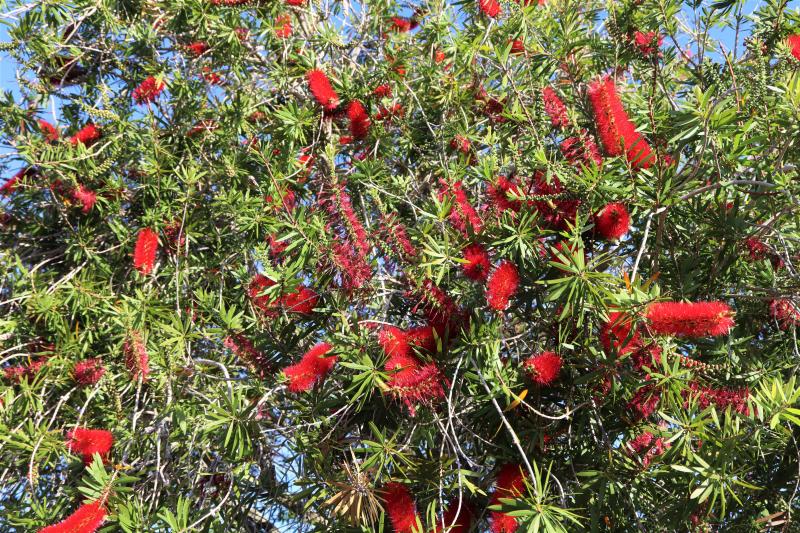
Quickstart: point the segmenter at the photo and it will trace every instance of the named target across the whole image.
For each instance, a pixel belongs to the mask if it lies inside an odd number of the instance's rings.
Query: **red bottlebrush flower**
[[[225,338],[222,345],[233,352],[236,356],[253,369],[262,377],[272,368],[272,364],[264,353],[256,349],[252,342],[245,336],[239,332]]]
[[[564,198],[568,194],[557,177],[553,176],[549,183],[543,173],[538,173],[534,179],[533,194],[541,198],[533,202],[542,222],[547,226],[557,229],[565,229],[570,222],[574,224],[580,200]]]
[[[287,14],[282,14],[277,16],[275,20],[274,29],[276,37],[281,39],[285,39],[291,36],[293,31],[291,21],[291,15]]]
[[[149,228],[145,228],[139,231],[133,257],[134,267],[143,274],[147,275],[152,271],[158,250],[158,237],[155,231]]]
[[[202,71],[202,76],[205,81],[213,85],[217,85],[220,84],[222,79],[220,75],[212,70],[211,67],[205,66],[201,69]]]
[[[521,466],[517,464],[507,464],[502,466],[497,476],[496,485],[495,489],[490,499],[490,505],[502,505],[501,499],[511,499],[520,497],[525,486],[526,477]],[[492,533],[515,533],[518,526],[518,522],[516,518],[500,511],[490,511],[490,517],[491,529]]]
[[[429,363],[422,365],[414,357],[414,365],[404,366],[393,374],[387,383],[390,393],[402,401],[408,408],[411,416],[415,416],[416,405],[423,403],[428,404],[445,396],[443,385],[444,377],[435,363]],[[399,364],[399,360],[390,360],[390,363]],[[387,371],[391,371],[390,366],[387,362]]]
[[[264,293],[267,288],[274,286],[276,282],[261,274],[256,274],[249,283],[248,288],[248,296],[252,299],[255,306],[265,311],[270,306],[271,300],[270,296]]]
[[[500,14],[501,10],[500,3],[496,0],[479,0],[479,7],[482,12],[487,16],[491,18],[495,18]]]
[[[603,209],[594,215],[595,232],[603,239],[609,241],[617,241],[628,233],[630,225],[630,217],[624,204],[617,202],[607,204]]]
[[[407,32],[416,28],[418,24],[415,20],[403,17],[393,16],[389,18],[391,23],[390,30],[397,33],[403,33]]]
[[[462,152],[460,153],[469,154],[471,143],[465,136],[460,135],[456,135],[450,142],[450,149]]]
[[[84,214],[88,213],[94,206],[97,200],[97,194],[93,191],[80,184],[77,189],[72,190],[72,196],[75,202],[81,205],[82,209],[81,209]]]
[[[434,327],[430,326],[417,326],[419,327],[409,328],[406,333],[409,346],[423,351],[432,352],[436,352],[437,346]]]
[[[98,429],[77,428],[67,433],[67,440],[66,444],[69,451],[82,456],[84,463],[88,465],[92,463],[93,459],[93,454],[98,453],[105,463],[112,448],[114,439],[112,433],[106,430]]]
[[[480,244],[471,244],[464,249],[463,253],[463,257],[467,262],[462,265],[464,273],[469,279],[482,282],[486,280],[490,269],[489,254]]]
[[[634,370],[640,371],[645,367],[654,368],[661,363],[661,350],[659,346],[655,344],[650,344],[632,352],[631,357],[632,366]]]
[[[177,218],[170,223],[165,225],[163,231],[164,238],[168,246],[167,250],[171,253],[180,252],[184,247],[186,240],[186,235],[183,229],[183,225],[180,218]]]
[[[469,533],[474,519],[473,511],[465,500],[460,502],[457,500],[450,503],[440,519],[439,518],[430,533]]]
[[[215,121],[210,119],[199,120],[188,132],[187,130],[186,136],[190,138],[200,133],[206,132],[210,132],[214,131],[219,128],[219,124]]]
[[[686,303],[680,302],[660,302],[651,304],[648,308],[646,313],[650,331],[657,335],[669,335],[685,337],[693,337],[716,336],[727,334],[734,325],[733,312],[726,303],[715,301],[705,302]]]
[[[434,61],[437,65],[438,64],[442,63],[446,58],[446,54],[441,50],[437,49],[434,54]]]
[[[510,53],[514,55],[520,54],[524,54],[526,52],[525,45],[523,41],[519,39],[512,39],[508,41],[511,45]]]
[[[440,200],[448,196],[454,200],[454,204],[451,209],[448,217],[452,225],[465,236],[468,236],[468,223],[475,234],[480,233],[482,226],[482,221],[475,210],[470,203],[461,181],[458,181],[449,186],[444,181],[442,184],[445,189],[438,194]]]
[[[326,111],[333,111],[339,106],[339,96],[332,87],[330,81],[325,73],[317,69],[313,69],[306,74],[310,90],[317,101]]]
[[[599,337],[606,353],[611,354],[615,352],[622,356],[635,350],[640,346],[641,342],[638,331],[632,331],[633,327],[632,320],[621,312],[613,312],[609,314],[609,320],[602,326]]]
[[[201,41],[195,41],[186,46],[186,50],[193,56],[196,57],[200,56],[211,49],[207,42]]]
[[[770,254],[770,250],[767,244],[756,237],[750,237],[744,240],[744,245],[747,249],[748,255],[750,261],[756,261],[764,259]]]
[[[659,48],[663,43],[664,36],[655,31],[647,32],[636,31],[633,38],[633,42],[637,49],[645,56],[657,55],[659,52]]]
[[[370,250],[370,246],[366,231],[356,215],[349,195],[345,189],[344,183],[332,184],[327,192],[320,198],[320,202],[324,205],[328,213],[333,217],[334,221],[340,225],[345,232],[347,240],[350,241],[358,252],[361,259],[365,259]]]
[[[303,286],[293,292],[283,296],[279,299],[279,303],[287,313],[295,313],[303,315],[311,315],[318,302],[319,298],[318,294],[313,290]]]
[[[125,357],[125,365],[131,375],[132,379],[136,380],[141,376],[143,381],[146,381],[150,372],[149,363],[149,356],[146,349],[146,346],[142,338],[141,333],[137,331],[133,331],[125,341],[123,345],[123,353]]]
[[[34,379],[39,372],[45,365],[47,361],[41,360],[34,360],[25,365],[10,366],[3,369],[4,375],[5,378],[15,384],[20,382],[23,378],[27,378],[29,382]]]
[[[379,98],[391,98],[392,94],[392,90],[390,85],[386,84],[383,84],[376,87],[373,91],[374,95]]]
[[[407,333],[401,329],[394,326],[385,326],[378,332],[378,342],[382,348],[387,358],[387,370],[393,370],[399,366],[402,367],[406,366],[406,361],[411,361],[410,365],[414,363]],[[403,361],[398,365],[388,363],[392,361]]]
[[[403,117],[405,114],[405,110],[401,103],[397,103],[388,108],[384,106],[379,106],[378,111],[375,116],[375,120],[380,121],[389,120],[393,117]]]
[[[394,214],[383,216],[383,224],[382,228],[386,241],[397,256],[407,260],[416,257],[417,251],[409,239],[405,228],[401,223],[397,221]]]
[[[325,357],[332,348],[332,345],[326,342],[321,342],[316,345],[306,352],[299,362],[293,365],[287,367],[282,371],[289,381],[288,389],[292,392],[302,392],[310,390],[315,384],[323,379],[328,374],[335,364],[338,358],[336,355]]]
[[[599,167],[602,163],[602,157],[593,138],[583,130],[581,137],[570,137],[561,142],[560,149],[567,161],[574,166],[583,167],[593,163]]]
[[[627,405],[630,410],[634,411],[639,419],[643,419],[652,415],[656,410],[660,401],[660,392],[651,385],[647,385],[637,390]]]
[[[18,171],[18,172],[4,183],[0,188],[0,196],[7,196],[13,193],[17,188],[21,179],[34,176],[38,173],[33,167],[28,167]]]
[[[662,438],[655,438],[651,432],[646,431],[624,445],[628,450],[639,457],[644,467],[648,466],[653,458],[664,453],[665,450],[671,447],[671,444],[667,442]]]
[[[385,485],[383,498],[385,511],[396,533],[417,533],[422,530],[418,527],[419,519],[414,500],[410,492],[406,486],[402,484],[394,482],[390,482]]]
[[[249,39],[250,35],[250,30],[245,27],[238,27],[233,30],[241,44],[243,44]],[[249,0],[244,0],[247,1]]]
[[[306,0],[286,0],[286,4],[288,5],[297,7],[304,6],[306,2]]]
[[[75,146],[80,143],[88,147],[95,143],[95,142],[101,138],[101,131],[93,124],[89,123],[72,136],[69,140],[72,145]]]
[[[347,114],[349,121],[349,129],[353,138],[358,139],[362,139],[367,136],[371,125],[369,117],[363,105],[357,100],[353,100],[348,107]]]
[[[138,104],[149,103],[153,102],[165,88],[165,83],[153,76],[149,76],[138,86],[133,90],[132,95],[133,98]]]
[[[526,360],[523,364],[523,368],[532,380],[536,383],[542,386],[547,386],[557,380],[562,366],[562,358],[553,352],[547,351]]]
[[[513,198],[518,198],[524,196],[518,185],[512,181],[512,179],[502,175],[497,178],[497,183],[487,186],[487,195],[489,196],[491,206],[497,211],[501,213],[507,210],[511,210],[518,213],[522,205],[521,200]]]
[[[786,43],[789,48],[791,53],[794,58],[800,61],[800,34],[795,34],[787,37]]]
[[[718,409],[724,411],[729,407],[735,412],[745,415],[749,415],[749,408],[747,401],[750,395],[749,388],[736,389],[726,388],[717,388],[702,386],[696,382],[691,382],[688,389],[683,391],[688,407],[688,399],[695,399],[700,409],[705,409],[712,405]]]
[[[76,363],[73,368],[72,375],[75,382],[84,387],[94,385],[99,381],[106,371],[101,360],[98,358],[91,358]]]
[[[503,311],[509,306],[510,300],[516,293],[519,285],[519,277],[517,269],[515,265],[509,261],[503,261],[492,273],[487,282],[486,291],[486,295],[487,301],[492,308],[498,311]]]
[[[75,512],[65,519],[56,524],[40,529],[37,533],[93,533],[98,530],[105,520],[107,512],[100,502],[92,502],[87,504],[82,504]]]
[[[542,96],[544,104],[544,108],[551,121],[552,126],[558,128],[566,128],[569,124],[569,120],[566,107],[562,101],[552,88],[548,86],[543,89]]]
[[[641,134],[637,132],[635,126],[630,120],[618,96],[614,82],[610,76],[604,79],[595,81],[590,84],[588,92],[589,99],[594,111],[599,135],[606,153],[611,156],[618,156],[624,153],[631,164],[634,168],[649,168],[654,162],[652,150]]]
[[[45,120],[39,119],[37,122],[40,130],[48,142],[54,142],[58,140],[60,136],[59,131],[51,124]]]
[[[780,329],[787,330],[794,326],[800,325],[800,307],[790,299],[786,298],[771,300],[769,308],[771,317],[778,322]]]

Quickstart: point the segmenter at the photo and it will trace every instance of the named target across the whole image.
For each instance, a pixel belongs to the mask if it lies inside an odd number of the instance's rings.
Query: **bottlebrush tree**
[[[635,531],[797,531],[800,506],[800,400],[798,330],[800,323],[800,14],[786,0],[691,2],[672,0],[378,1],[236,0],[4,2],[3,70],[14,80],[0,98],[0,270],[0,531],[394,531],[398,532]]]

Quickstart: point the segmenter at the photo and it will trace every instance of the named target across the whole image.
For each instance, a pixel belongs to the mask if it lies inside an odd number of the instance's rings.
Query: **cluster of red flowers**
[[[411,242],[407,234],[405,227],[399,222],[394,214],[390,214],[382,217],[382,234],[391,249],[397,257],[407,260],[416,257],[417,251]]]
[[[291,36],[293,31],[291,15],[284,13],[276,17],[274,25],[275,36],[281,39],[285,39]]]
[[[676,302],[659,302],[651,304],[647,309],[646,316],[649,322],[649,330],[657,335],[667,335],[685,337],[693,337],[716,336],[727,334],[734,325],[733,312],[729,306],[722,302],[711,301],[690,303]]]
[[[524,196],[514,178],[500,175],[497,179],[497,183],[488,185],[487,190],[487,195],[489,198],[491,206],[498,214],[508,210],[518,213],[522,206],[522,202],[519,198]]]
[[[502,505],[501,499],[511,499],[520,497],[525,486],[526,477],[520,464],[507,464],[502,466],[497,476],[495,489],[490,499],[490,505]],[[519,523],[516,517],[501,511],[491,511],[490,515],[491,529],[492,533],[516,533]]]
[[[48,142],[54,142],[60,138],[60,134],[57,128],[45,120],[39,119],[37,122],[40,130],[45,137]]]
[[[357,100],[352,100],[348,106],[347,113],[349,124],[350,133],[354,139],[362,139],[367,136],[371,125],[369,117],[363,105]]]
[[[386,513],[396,533],[417,533],[420,531],[419,526],[419,518],[414,500],[410,492],[406,486],[402,484],[394,482],[385,484],[383,497],[385,506]]]
[[[89,147],[101,138],[101,132],[93,123],[89,123],[69,138],[69,142],[74,146],[81,144]]]
[[[635,126],[624,109],[617,93],[614,81],[610,76],[603,79],[590,83],[588,94],[596,118],[598,132],[606,153],[611,156],[618,156],[624,153],[631,164],[634,168],[648,168],[652,165],[654,156],[650,147],[641,134],[637,132]]]
[[[574,224],[578,208],[581,204],[580,200],[568,198],[569,194],[565,189],[558,178],[553,175],[549,182],[544,173],[538,171],[534,179],[532,192],[535,198],[532,202],[540,216],[540,222],[554,229],[566,229],[570,223]]]
[[[701,385],[696,382],[691,382],[688,389],[683,390],[684,396],[687,400],[687,407],[689,398],[696,400],[700,409],[705,409],[712,405],[724,412],[729,406],[733,412],[739,413],[745,415],[749,415],[749,409],[747,402],[750,396],[749,388],[734,389],[730,388],[715,388]]]
[[[135,268],[144,275],[148,275],[152,272],[158,250],[158,236],[156,232],[149,227],[141,229],[138,235],[133,254],[133,263]]]
[[[580,136],[575,136],[564,139],[560,144],[560,149],[564,157],[571,164],[578,167],[584,167],[592,163],[598,166],[602,165],[602,157],[598,148],[593,138],[584,130],[582,130]]]
[[[125,357],[125,364],[133,380],[140,378],[146,381],[150,372],[149,363],[149,356],[147,352],[146,346],[141,334],[139,331],[132,331],[124,342],[123,347],[123,353]]]
[[[42,359],[37,360],[34,360],[25,365],[18,365],[8,366],[3,369],[5,379],[6,379],[13,383],[19,383],[24,377],[31,381],[45,365],[46,361]]]
[[[201,41],[195,41],[186,46],[186,50],[193,56],[196,57],[200,56],[211,49],[207,42]]]
[[[66,444],[69,451],[81,456],[85,464],[92,464],[94,454],[99,454],[104,463],[108,461],[108,456],[111,450],[114,441],[112,433],[106,430],[100,429],[77,428],[68,432]]]
[[[645,419],[652,415],[658,407],[660,400],[660,391],[651,385],[645,385],[637,390],[626,406],[634,412],[639,419]]]
[[[500,14],[501,10],[500,3],[496,0],[479,0],[479,7],[482,12],[487,16],[491,18],[495,18]]]
[[[97,383],[105,373],[106,370],[103,365],[102,361],[98,358],[90,358],[85,360],[77,362],[73,368],[72,375],[75,382],[84,387],[93,385]]]
[[[410,18],[403,17],[397,16],[391,16],[390,19],[390,27],[391,31],[398,33],[405,33],[412,30],[417,28],[419,24],[414,17]]]
[[[318,69],[313,69],[306,74],[310,91],[319,104],[327,111],[332,111],[336,109],[340,102],[339,97],[333,88],[326,74],[322,71]]]
[[[778,322],[781,329],[788,330],[792,327],[797,326],[800,322],[800,306],[792,300],[787,298],[780,298],[771,301],[769,307],[771,317]]]
[[[531,357],[524,361],[523,368],[532,380],[536,383],[542,386],[547,386],[552,384],[558,379],[562,364],[562,358],[554,352],[546,351],[542,353]]]
[[[471,228],[474,233],[480,233],[482,226],[482,221],[474,208],[470,203],[461,181],[458,181],[449,186],[446,182],[442,182],[443,189],[439,195],[439,199],[450,198],[453,202],[448,218],[453,226],[466,237],[469,233],[467,228]]]
[[[436,341],[434,335],[434,328],[430,326],[421,326],[405,331],[392,325],[381,329],[378,335],[378,341],[387,357],[385,368],[386,372],[391,374],[387,384],[389,392],[405,404],[413,417],[416,412],[416,404],[428,403],[444,397],[443,377],[436,363],[424,363],[414,354],[415,350],[432,352],[436,350]]]
[[[93,533],[98,530],[105,520],[107,513],[103,505],[99,502],[92,502],[90,503],[82,504],[75,512],[65,519],[56,524],[40,529],[37,533]]]
[[[338,360],[336,355],[326,356],[333,349],[332,345],[326,342],[322,342],[317,344],[305,353],[299,362],[293,365],[287,367],[282,371],[289,381],[288,389],[293,392],[302,392],[310,390],[316,383],[321,381],[330,371]]]
[[[559,128],[566,128],[569,124],[569,118],[567,114],[567,108],[552,88],[548,86],[543,89],[542,94],[545,111],[550,118],[552,126]]]
[[[608,241],[617,241],[627,234],[630,226],[630,216],[624,204],[617,202],[607,204],[603,209],[594,215],[594,228],[596,233],[601,238]]]
[[[229,349],[240,359],[255,370],[261,378],[265,376],[267,372],[271,370],[272,365],[268,357],[262,352],[256,349],[252,342],[247,337],[240,333],[236,333],[225,338],[223,342],[223,346]]]
[[[787,37],[786,43],[789,48],[791,53],[796,60],[800,61],[800,34],[795,34]]]
[[[660,437],[656,438],[651,432],[647,431],[642,433],[632,440],[626,443],[626,448],[631,452],[637,455],[646,469],[654,458],[664,453],[667,449],[671,447],[670,443],[666,442],[664,438]]]
[[[153,102],[161,93],[165,87],[165,83],[153,76],[149,76],[134,89],[132,93],[133,100],[139,104]]]
[[[659,54],[659,49],[663,42],[664,36],[655,31],[647,32],[635,31],[633,37],[633,43],[638,50],[645,56],[654,56]]]
[[[292,292],[275,298],[263,293],[270,287],[275,286],[276,282],[261,274],[256,274],[248,284],[248,294],[254,305],[268,317],[276,317],[281,309],[288,313],[295,313],[303,315],[310,315],[318,303],[319,297],[317,293],[308,287],[301,286]]]
[[[73,199],[81,208],[82,213],[87,214],[94,206],[97,200],[97,194],[93,191],[83,185],[79,185],[77,188],[72,190],[72,195]]]
[[[466,262],[462,266],[465,276],[470,279],[480,282],[484,282],[488,277],[490,266],[489,255],[485,248],[479,244],[469,244],[463,251],[463,258]]]
[[[490,307],[498,311],[503,311],[509,306],[510,300],[516,293],[519,285],[519,275],[516,266],[509,261],[505,260],[498,265],[488,278],[486,286],[486,298]]]
[[[611,354],[615,352],[622,355],[632,352],[640,347],[641,343],[638,331],[633,328],[633,323],[631,318],[619,312],[613,312],[609,314],[609,319],[601,328],[599,337],[606,353]]]

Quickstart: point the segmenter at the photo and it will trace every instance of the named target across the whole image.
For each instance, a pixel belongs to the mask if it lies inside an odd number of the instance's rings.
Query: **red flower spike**
[[[563,155],[571,165],[581,168],[593,163],[597,166],[602,165],[602,157],[593,138],[584,131],[580,137],[573,136],[563,140],[560,144],[560,149]]]
[[[457,500],[450,503],[447,509],[443,514],[441,518],[437,520],[435,525],[430,533],[469,533],[474,519],[473,511],[465,500],[461,502]]]
[[[487,16],[491,18],[495,18],[500,14],[501,10],[500,3],[496,0],[479,0],[479,7],[482,12]]]
[[[144,275],[148,275],[153,269],[158,249],[158,237],[155,231],[149,228],[145,228],[139,231],[133,255],[133,259],[134,267]]]
[[[87,504],[83,504],[70,516],[56,524],[40,529],[37,533],[92,533],[96,532],[105,520],[107,514],[105,508],[98,502],[92,502]]]
[[[629,353],[639,348],[641,341],[638,331],[631,332],[633,327],[632,320],[621,312],[613,312],[609,314],[609,320],[601,328],[599,337],[606,353],[610,355],[615,352],[621,355]]]
[[[40,130],[48,142],[54,142],[58,140],[60,136],[59,132],[56,127],[44,120],[40,119],[37,122]]]
[[[391,98],[392,94],[392,88],[387,84],[383,84],[376,87],[373,91],[374,95],[379,98]]]
[[[291,36],[293,31],[291,21],[291,16],[288,14],[281,14],[276,17],[274,27],[275,36],[281,39],[285,39]]]
[[[90,123],[85,126],[72,136],[69,140],[72,145],[82,144],[88,147],[95,143],[95,142],[101,138],[101,132],[95,125]]]
[[[417,525],[419,520],[414,500],[410,492],[406,486],[402,484],[394,482],[390,482],[385,485],[383,498],[385,511],[396,533],[418,533],[419,529]]]
[[[544,104],[544,108],[551,121],[552,126],[558,128],[566,128],[569,124],[569,119],[567,113],[567,108],[555,92],[551,87],[545,87],[542,92],[542,96]]]
[[[520,54],[524,54],[526,51],[525,46],[523,41],[519,39],[513,39],[508,42],[511,44],[510,54],[515,55]]]
[[[645,419],[652,415],[658,407],[660,400],[660,392],[651,385],[647,385],[637,390],[626,406],[635,413],[638,419]]]
[[[464,249],[463,254],[463,258],[468,262],[461,265],[465,275],[472,280],[482,282],[486,280],[488,276],[490,267],[489,256],[488,252],[479,244],[471,244]]]
[[[66,443],[67,449],[71,452],[81,456],[85,464],[91,464],[95,453],[99,454],[106,463],[114,441],[112,433],[106,430],[98,429],[77,428],[67,433],[67,439]]]
[[[686,303],[680,302],[660,302],[651,304],[648,308],[646,314],[649,324],[650,331],[657,335],[669,335],[683,337],[694,337],[717,336],[727,334],[734,325],[733,312],[726,303],[715,301],[705,302]]]
[[[157,79],[153,76],[149,76],[138,86],[133,90],[132,95],[133,100],[138,104],[149,103],[153,102],[165,88],[165,83],[162,81]]]
[[[603,239],[607,241],[618,241],[628,233],[630,225],[630,216],[624,204],[616,202],[614,203],[609,203],[594,216],[595,232]]]
[[[198,57],[210,50],[210,46],[206,42],[202,41],[196,41],[186,46],[186,50],[194,57]]]
[[[523,364],[523,368],[532,380],[536,383],[542,386],[548,386],[557,380],[562,366],[562,361],[561,357],[553,352],[547,351],[526,360]]]
[[[771,300],[769,308],[771,317],[778,322],[780,328],[784,330],[788,330],[792,327],[800,324],[800,305],[787,298]]]
[[[487,282],[486,291],[486,295],[487,301],[492,308],[498,311],[503,311],[509,306],[510,300],[516,293],[519,285],[519,277],[517,269],[515,265],[509,261],[503,261],[492,273]]]
[[[362,139],[367,136],[371,125],[369,117],[363,105],[357,99],[349,103],[347,112],[349,123],[349,129],[351,134],[354,139]]]
[[[525,486],[526,475],[524,473],[521,465],[515,464],[505,464],[500,470],[497,476],[496,485],[495,489],[490,499],[490,505],[497,505],[502,504],[501,499],[509,498],[515,498],[520,497]],[[490,517],[491,529],[492,533],[515,533],[518,526],[518,520],[514,517],[500,511],[490,511]]]
[[[497,212],[501,213],[507,210],[511,210],[518,213],[522,206],[522,202],[518,198],[524,196],[518,185],[510,178],[500,175],[497,180],[497,183],[487,186],[487,195],[489,196],[491,205]]]
[[[338,359],[336,355],[325,357],[332,348],[332,345],[326,342],[321,342],[316,345],[306,352],[298,363],[287,367],[282,371],[289,381],[288,389],[292,392],[302,392],[310,390],[316,383],[324,379],[333,367]]]
[[[612,78],[607,76],[605,79],[595,81],[590,84],[588,92],[589,99],[594,111],[599,135],[606,153],[611,156],[618,156],[624,153],[631,164],[634,168],[648,168],[654,163],[654,156],[650,147],[641,134],[637,132],[635,126],[631,121],[623,107]]]
[[[255,370],[262,378],[265,374],[272,369],[272,365],[267,356],[262,352],[256,349],[252,342],[240,332],[224,338],[223,346],[229,349],[240,359]]]
[[[660,47],[663,43],[664,36],[655,31],[647,32],[635,31],[633,39],[633,43],[636,47],[643,55],[648,56],[658,55]]]
[[[794,58],[800,61],[800,34],[796,34],[787,37],[786,43],[789,48],[791,53]]]
[[[305,5],[306,1],[307,0],[286,0],[286,4],[291,6],[300,7]]]
[[[468,224],[475,234],[480,233],[482,226],[482,221],[473,207],[470,203],[461,181],[458,181],[449,186],[445,183],[441,184],[446,188],[438,194],[440,200],[446,197],[452,198],[454,205],[452,205],[448,218],[453,226],[465,236],[468,236]]]
[[[83,387],[94,385],[99,381],[106,371],[101,360],[98,358],[91,358],[76,363],[73,368],[72,374],[74,381]]]
[[[123,344],[123,353],[125,357],[125,364],[130,373],[133,380],[137,379],[141,376],[143,381],[146,381],[150,372],[149,363],[149,356],[146,349],[146,346],[142,338],[141,333],[137,331],[133,331]]]
[[[82,213],[87,214],[94,206],[97,200],[97,194],[93,191],[82,185],[79,185],[78,188],[72,191],[72,196],[74,201],[81,206]]]
[[[310,90],[317,101],[326,111],[333,111],[339,106],[339,96],[332,87],[330,81],[325,73],[317,69],[309,71],[306,75]]]

